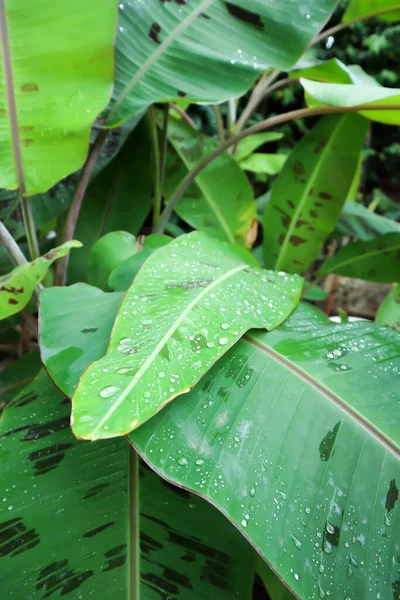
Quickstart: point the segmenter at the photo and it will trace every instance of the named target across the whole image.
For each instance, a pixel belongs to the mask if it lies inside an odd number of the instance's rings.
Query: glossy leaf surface
[[[395,232],[400,232],[400,224],[393,220],[377,214],[358,203],[352,202],[346,202],[339,217],[337,225],[337,230],[343,235],[356,237],[363,241],[367,240],[371,240],[385,234]]]
[[[379,85],[374,81],[371,83],[364,81],[356,85],[352,84],[351,85],[330,83],[325,83],[304,79],[299,80],[307,93],[307,102],[310,107],[317,106],[324,104],[339,107],[355,107],[368,105],[368,110],[363,110],[359,112],[369,119],[383,123],[394,125],[400,125],[400,90],[393,88],[386,88]],[[374,106],[379,106],[382,110],[374,110]]]
[[[61,179],[81,167],[87,154],[91,127],[96,117],[105,107],[111,93],[113,74],[113,46],[117,15],[117,4],[112,0],[90,0],[84,4],[79,0],[65,2],[41,1],[38,7],[28,0],[13,0],[1,3],[1,50],[2,58],[0,72],[2,83],[0,106],[2,117],[0,129],[0,187],[13,189],[23,186],[22,192],[28,195],[44,192]]]
[[[131,468],[133,456],[125,439],[93,445],[77,441],[69,429],[70,404],[54,387],[43,371],[36,381],[10,403],[3,413],[0,423],[0,436],[3,455],[7,455],[7,461],[3,463],[0,484],[0,582],[3,598],[13,597],[17,600],[42,600],[47,597],[88,598],[94,595],[101,600],[130,600],[135,597],[136,577],[131,571],[134,560],[135,545],[131,537],[134,510],[132,489],[136,481]],[[147,469],[141,469],[140,486],[140,537],[141,541],[140,580],[141,597],[151,600],[157,600],[168,595],[189,600],[229,600],[233,597],[247,598],[254,567],[254,554],[240,535],[218,512],[202,500],[168,486]]]
[[[280,328],[270,332],[247,336],[225,355],[186,398],[179,398],[159,415],[130,435],[131,442],[160,475],[208,499],[236,525],[299,598],[339,597],[346,598],[391,598],[399,583],[397,558],[400,541],[398,523],[400,508],[398,492],[400,482],[398,381],[400,366],[400,338],[396,332],[365,322],[337,325],[312,309],[301,306]]]
[[[361,17],[367,19],[375,16],[378,18],[388,21],[393,21],[400,20],[400,4],[399,0],[350,0],[349,5],[343,17],[343,21],[347,22]]]
[[[400,332],[400,286],[396,285],[381,304],[377,313],[375,321],[378,324],[393,328]]]
[[[89,283],[104,290],[108,290],[108,278],[112,271],[120,264],[136,253],[136,238],[131,233],[124,231],[115,231],[107,234],[98,240],[91,249],[89,259]]]
[[[263,222],[264,230],[263,256],[267,267],[286,270],[290,272],[303,272],[316,258],[323,242],[334,227],[352,182],[357,167],[359,155],[367,130],[367,121],[358,115],[331,115],[321,119],[313,129],[299,142],[291,153],[273,187],[271,199],[267,205]]]
[[[42,281],[51,265],[54,261],[68,253],[71,248],[78,248],[82,245],[80,242],[73,240],[58,247],[31,262],[17,267],[12,271],[6,275],[0,277],[0,318],[3,319],[21,310],[29,301],[37,285]]]
[[[227,2],[223,0],[197,0],[189,2],[161,2],[157,0],[148,0],[145,2],[121,2],[120,7],[119,29],[116,46],[116,76],[114,96],[109,122],[114,123],[140,111],[156,101],[178,98],[207,103],[220,102],[244,93],[258,75],[272,67],[288,69],[295,63],[310,41],[327,20],[335,5],[335,0],[311,0],[307,6],[300,5],[296,0],[271,0],[267,3],[256,0],[234,0]]]
[[[240,165],[243,170],[261,174],[274,175],[280,173],[287,159],[287,155],[279,154],[255,153],[241,161]]]
[[[40,318],[39,337],[41,356],[47,371],[57,386],[66,396],[71,397],[78,381],[83,371],[89,363],[102,357],[106,352],[112,328],[123,294],[119,292],[111,293],[105,293],[99,289],[80,282],[69,287],[53,287],[43,290],[40,295]]]
[[[196,232],[181,237],[153,253],[140,271],[124,298],[114,326],[107,355],[88,367],[73,397],[73,431],[78,437],[93,440],[126,434],[142,424],[177,396],[187,392],[218,359],[251,327],[272,329],[278,325],[291,313],[298,301],[302,285],[301,277],[262,271],[253,257],[246,251],[229,244],[208,238],[204,233]]]
[[[331,257],[327,259],[320,270],[321,274],[332,273],[336,273],[344,276],[383,283],[391,283],[395,282],[399,279],[400,269],[400,232],[395,233],[389,233],[372,240],[354,242],[343,247]]]
[[[188,189],[175,208],[176,213],[194,228],[204,231],[210,236],[241,245],[250,245],[249,238],[256,215],[256,208],[251,186],[242,170],[229,153],[225,152],[214,160],[209,166],[205,168]],[[176,120],[171,120],[168,129],[168,138],[176,153],[169,152],[167,163],[164,191],[167,201],[188,171],[195,167],[201,160],[218,146],[214,140],[192,129],[184,123]]]

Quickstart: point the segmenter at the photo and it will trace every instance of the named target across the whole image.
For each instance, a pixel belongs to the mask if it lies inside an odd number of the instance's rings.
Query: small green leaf
[[[106,291],[109,289],[107,284],[110,273],[120,264],[136,253],[136,237],[125,231],[115,231],[107,234],[98,240],[93,246],[90,252],[89,259],[89,273],[88,282],[93,285]]]
[[[376,17],[386,21],[395,21],[400,20],[400,4],[399,0],[350,0],[348,7],[343,17],[345,23],[359,18],[367,19],[372,17]]]
[[[382,325],[393,328],[400,332],[400,286],[397,284],[394,288],[388,295],[385,299],[380,306],[375,319],[376,323]]]
[[[93,440],[123,435],[138,427],[176,397],[190,390],[211,366],[251,327],[272,329],[282,322],[297,304],[302,286],[302,278],[261,270],[254,258],[245,250],[210,238],[201,232],[195,232],[181,237],[154,252],[137,275],[120,308],[113,330],[107,355],[103,359],[91,364],[85,372],[73,397],[73,430],[77,437]]]
[[[400,271],[400,233],[389,233],[383,235],[376,239],[351,243],[343,247],[333,256],[327,259],[320,270],[320,274],[334,273],[345,276],[371,281],[383,283],[392,283],[398,280]]]
[[[81,242],[73,240],[53,249],[43,256],[36,259],[32,262],[17,267],[5,276],[0,277],[0,319],[3,319],[23,309],[29,301],[36,287],[43,279],[52,263],[56,260],[66,255],[71,248],[78,248],[82,246]]]
[[[240,141],[237,145],[236,150],[234,155],[235,159],[239,162],[246,158],[261,146],[267,143],[277,141],[283,138],[283,133],[276,132],[270,131],[260,133],[248,136]]]
[[[214,160],[209,166],[205,168],[188,189],[175,208],[176,213],[194,228],[205,231],[208,235],[240,245],[250,245],[249,235],[256,217],[256,208],[251,186],[241,168],[230,154],[225,152]],[[185,123],[170,119],[168,130],[169,140],[175,151],[168,154],[164,191],[167,201],[188,171],[197,165],[201,160],[218,146],[214,140],[192,129]]]
[[[312,59],[308,62],[303,57],[295,67],[289,74],[290,78],[295,79],[304,78],[308,80],[314,80],[329,83],[336,83],[351,84],[352,80],[347,66],[339,60],[335,58],[330,59],[326,61],[318,61]]]
[[[261,174],[274,175],[280,173],[288,157],[286,155],[278,154],[254,153],[241,161],[240,164],[241,168],[248,171]]]
[[[263,253],[266,266],[291,272],[302,272],[309,267],[318,255],[321,245],[334,227],[353,180],[357,167],[359,155],[368,127],[368,122],[358,115],[333,115],[322,118],[317,124],[296,146],[289,156],[273,187],[271,198],[267,205],[263,222],[264,230],[264,238]]]

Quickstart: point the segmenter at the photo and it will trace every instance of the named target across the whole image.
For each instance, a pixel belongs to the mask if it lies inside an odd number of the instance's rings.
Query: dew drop
[[[222,345],[227,345],[229,343],[229,339],[225,337],[223,337],[219,339],[219,344]]]
[[[120,390],[120,388],[116,386],[109,386],[102,389],[99,394],[102,398],[109,398],[113,396],[114,394]]]

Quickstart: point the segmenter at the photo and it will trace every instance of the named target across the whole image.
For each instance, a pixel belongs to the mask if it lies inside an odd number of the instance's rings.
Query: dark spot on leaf
[[[22,553],[32,548],[40,543],[39,536],[34,529],[28,530],[23,522],[22,518],[13,518],[0,524],[0,557],[8,555],[12,557]]]
[[[12,406],[17,408],[25,406],[38,398],[38,394],[34,392],[30,392],[23,394],[20,396],[18,396],[16,400],[12,402]]]
[[[309,191],[308,196],[310,197],[312,196],[314,192],[314,188],[311,188]]]
[[[26,139],[22,139],[22,144],[24,147],[28,147],[35,141],[32,139],[24,138]]]
[[[295,177],[295,181],[298,183],[302,178],[302,177],[305,173],[305,169],[303,164],[298,160],[296,160],[292,168],[292,170],[294,173]]]
[[[43,591],[42,600],[59,591],[61,593],[56,596],[63,596],[68,594],[80,587],[86,580],[93,576],[94,572],[90,570],[78,573],[68,566],[68,559],[52,563],[40,571],[35,589]]]
[[[302,244],[306,243],[307,240],[298,236],[292,235],[289,239],[289,243],[295,247],[296,247]]]
[[[295,224],[295,228],[296,228],[300,227],[304,225],[308,225],[308,221],[306,221],[302,219],[298,219]]]
[[[152,554],[150,553],[159,551],[163,548],[163,544],[157,540],[146,534],[145,532],[141,531],[140,534],[140,548],[142,553],[148,555]]]
[[[152,573],[142,573],[141,578],[142,580],[147,582],[154,591],[160,592],[160,588],[166,593],[169,595],[167,596],[164,595],[160,597],[164,600],[172,593],[177,599],[179,596],[179,589],[176,585],[172,583],[167,581],[161,577]]]
[[[161,43],[160,38],[159,40],[158,36],[161,31],[161,28],[159,24],[155,22],[153,22],[150,29],[149,33],[149,37],[157,44],[160,45]]]
[[[281,215],[281,220],[282,224],[285,229],[289,229],[288,228],[290,224],[290,217],[283,209],[278,206],[274,206],[275,210],[277,210]]]
[[[218,561],[223,564],[229,565],[230,560],[228,555],[194,538],[190,538],[169,530],[169,541],[174,544],[176,544],[188,551],[194,552],[196,554],[200,554],[211,559]]]
[[[316,202],[315,201],[314,206],[319,207],[323,206],[323,204],[318,202]]]
[[[115,522],[111,521],[100,526],[83,534],[83,537],[89,538],[94,536],[100,533],[115,524]]]
[[[28,456],[29,460],[35,463],[33,468],[37,471],[34,475],[44,475],[57,467],[65,456],[64,450],[66,450],[73,446],[72,442],[66,444],[58,444],[33,452]]]
[[[105,553],[107,564],[101,569],[104,571],[108,571],[113,569],[124,565],[126,561],[127,556],[126,555],[126,544],[121,545],[112,549]]]
[[[20,131],[24,132],[28,132],[33,130],[35,128],[32,126],[22,126],[21,128],[20,126]]]
[[[295,208],[295,204],[290,200],[287,200],[287,204],[293,209]]]
[[[320,192],[319,194],[318,192],[318,197],[325,200],[330,200],[332,199],[332,195],[326,192]]]
[[[318,218],[318,213],[314,210],[310,210],[309,212],[311,217],[316,218]]]
[[[195,562],[196,560],[196,556],[193,554],[189,552],[186,552],[183,556],[179,557],[182,558],[180,559],[186,562]]]
[[[395,479],[392,479],[390,483],[389,489],[387,493],[385,506],[388,513],[393,509],[398,499],[399,493],[399,491],[396,485]]]
[[[186,93],[184,91],[178,90],[177,91],[177,95],[180,97],[186,97]]]
[[[317,154],[321,152],[325,147],[326,145],[326,141],[322,140],[319,140],[314,149],[314,153]]]
[[[83,497],[83,500],[86,500],[95,496],[110,485],[109,483],[102,483],[90,488],[85,494]]]
[[[230,590],[231,586],[230,584],[229,571],[228,567],[225,565],[212,560],[207,560],[203,570],[202,579],[209,582],[209,583],[223,591]]]
[[[22,84],[20,88],[21,92],[32,92],[39,91],[39,87],[37,83],[33,82],[34,83],[26,83]]]
[[[228,11],[230,15],[246,23],[253,25],[256,29],[260,30],[264,30],[264,25],[259,14],[249,11],[230,2],[226,2],[226,6]]]
[[[200,13],[200,15],[199,16],[203,18],[208,20],[209,19],[211,18],[205,13]]]
[[[321,442],[319,447],[320,457],[322,461],[327,461],[330,459],[333,449],[334,445],[341,423],[340,421],[334,426],[333,430],[328,431],[328,432]]]
[[[85,333],[83,334],[89,333],[93,333],[97,331],[99,329],[97,328],[85,328],[81,330],[81,333]]]
[[[174,2],[178,5],[185,5],[187,2],[187,0],[172,0]],[[166,2],[170,2],[171,0],[161,0],[161,3],[164,4]]]
[[[18,303],[18,301],[12,298],[11,297],[8,301],[9,304],[12,305],[17,305]]]
[[[285,233],[283,233],[279,235],[278,240],[278,242],[281,246],[284,243],[285,239]]]

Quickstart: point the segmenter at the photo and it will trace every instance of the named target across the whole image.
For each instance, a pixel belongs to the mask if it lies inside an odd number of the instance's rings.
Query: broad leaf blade
[[[271,200],[268,202],[264,218],[264,235],[263,256],[267,267],[286,270],[290,272],[303,272],[317,257],[322,243],[333,229],[349,190],[357,167],[359,155],[367,130],[367,121],[357,115],[333,115],[322,118],[317,124],[297,145],[290,155],[273,187]]]
[[[350,0],[349,5],[343,17],[343,22],[348,22],[352,20],[361,18],[365,19],[375,17],[388,21],[393,21],[400,20],[400,4],[399,0]]]
[[[250,246],[251,229],[256,218],[256,207],[251,186],[242,170],[229,153],[225,152],[214,160],[210,165],[203,170],[178,203],[174,211],[194,228],[204,231],[210,236],[244,246]],[[168,138],[176,152],[169,152],[164,190],[167,201],[188,171],[192,169],[206,156],[219,145],[212,139],[192,129],[184,123],[171,119],[168,129]]]
[[[130,469],[132,454],[125,439],[92,445],[76,441],[69,428],[70,404],[54,387],[43,371],[34,382],[7,406],[0,421],[0,435],[3,458],[0,494],[0,585],[4,598],[39,600],[49,597],[89,598],[93,595],[101,600],[132,600],[139,582],[131,573],[136,542],[133,538],[130,519],[137,509],[132,491],[138,483]],[[140,538],[141,542],[140,581],[141,597],[152,600],[171,595],[189,600],[229,600],[233,597],[246,598],[253,578],[254,554],[248,544],[222,516],[204,501],[167,485],[147,469],[142,469],[139,486],[140,500]]]
[[[113,44],[117,15],[117,6],[114,0],[87,1],[71,0],[64,2],[42,1],[38,7],[26,0],[11,3],[2,1],[0,5],[1,19],[1,48],[2,58],[0,72],[3,85],[0,106],[4,121],[1,134],[2,148],[0,159],[0,187],[19,190],[28,195],[44,192],[61,179],[80,168],[86,158],[91,127],[95,118],[105,108],[111,92],[113,73]]]
[[[391,328],[395,329],[400,332],[400,286],[396,285],[392,291],[388,295],[385,299],[380,306],[375,320],[377,324],[384,325]]]
[[[281,327],[267,334],[259,334],[241,342],[223,358],[185,399],[178,399],[159,415],[130,435],[131,441],[148,463],[166,478],[206,498],[234,522],[290,588],[301,598],[326,597],[363,598],[366,590],[373,597],[389,598],[398,585],[397,557],[400,540],[397,526],[400,510],[398,491],[400,482],[398,376],[400,365],[400,343],[398,333],[363,322],[336,326],[310,308],[300,307]]]
[[[356,237],[363,241],[371,240],[385,234],[395,232],[400,232],[400,224],[394,220],[377,214],[358,203],[352,202],[346,202],[340,215],[338,220],[336,229],[340,234],[348,236]]]
[[[234,0],[227,2],[223,0],[197,0],[189,2],[160,2],[156,0],[146,0],[146,3],[124,2],[120,5],[119,29],[116,47],[116,76],[114,96],[109,122],[114,124],[144,109],[155,101],[184,97],[189,100],[209,103],[220,102],[243,94],[258,75],[273,67],[286,70],[294,64],[314,36],[326,21],[335,5],[335,0],[312,0],[307,7],[299,4],[297,0],[271,0],[267,3],[256,0]]]
[[[216,361],[251,327],[272,329],[281,323],[291,312],[297,303],[302,285],[301,277],[262,271],[248,252],[226,243],[210,239],[200,231],[184,236],[159,249],[148,259],[125,296],[114,326],[107,355],[87,368],[73,398],[73,430],[78,437],[91,440],[124,435],[139,426],[177,396],[187,392]]]
[[[40,295],[39,341],[42,360],[48,373],[59,389],[70,398],[73,394],[77,383],[83,371],[89,363],[102,357],[106,352],[112,328],[123,294],[119,292],[111,293],[105,293],[97,288],[82,283],[67,287],[53,287],[43,290]]]
[[[0,319],[3,319],[21,310],[29,301],[37,285],[42,281],[51,265],[56,260],[67,254],[71,248],[78,248],[82,245],[80,242],[73,240],[58,247],[31,262],[17,267],[12,271],[6,275],[0,277]]]
[[[321,269],[321,274],[332,273],[336,273],[344,276],[383,283],[391,283],[395,282],[399,279],[400,267],[400,232],[395,233],[388,233],[372,240],[354,242],[343,247],[333,256],[326,260]]]

